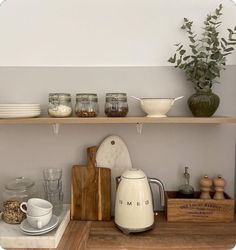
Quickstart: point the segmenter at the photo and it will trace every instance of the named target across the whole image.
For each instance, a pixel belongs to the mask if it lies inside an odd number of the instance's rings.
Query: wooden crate
[[[232,222],[234,219],[234,200],[232,199],[224,192],[226,200],[217,200],[211,199],[207,200],[199,199],[200,192],[195,192],[194,197],[190,199],[178,198],[177,196],[177,192],[171,191],[167,191],[165,194],[166,203],[165,210],[168,223],[169,222],[188,222],[186,221],[193,222]]]

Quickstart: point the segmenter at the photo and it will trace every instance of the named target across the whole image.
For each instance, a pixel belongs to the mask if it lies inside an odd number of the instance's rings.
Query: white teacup
[[[40,216],[29,216],[27,213],[27,220],[29,224],[33,227],[37,229],[40,229],[48,224],[51,219],[52,215],[52,211],[47,214]]]
[[[20,206],[20,208],[23,212],[27,214],[27,216],[42,216],[47,214],[51,212],[52,212],[53,205],[48,201],[43,199],[36,198],[32,198],[27,201],[29,202],[22,202]],[[25,210],[23,206],[26,206],[27,210]]]

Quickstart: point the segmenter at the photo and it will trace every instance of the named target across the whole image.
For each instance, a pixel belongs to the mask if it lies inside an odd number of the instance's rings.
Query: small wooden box
[[[194,192],[194,198],[187,199],[185,198],[178,198],[177,192],[171,191],[166,191],[165,194],[166,203],[165,210],[168,223],[169,222],[228,222],[232,222],[234,219],[234,200],[229,197],[226,193],[224,193],[226,200],[217,200],[211,199],[207,200],[199,199],[200,192]]]

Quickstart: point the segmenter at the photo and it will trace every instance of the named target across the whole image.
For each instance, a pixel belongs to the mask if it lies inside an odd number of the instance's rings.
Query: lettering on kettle
[[[136,201],[138,202],[126,201],[128,202],[123,202],[123,200],[119,200],[118,203],[119,201],[119,205],[135,206],[137,206],[138,207],[144,205],[149,205],[150,203],[150,201],[148,200],[143,201],[145,202]]]

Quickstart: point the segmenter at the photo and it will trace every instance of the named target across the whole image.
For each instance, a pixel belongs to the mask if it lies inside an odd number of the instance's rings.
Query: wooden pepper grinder
[[[215,187],[215,194],[213,198],[216,200],[220,200],[225,199],[224,194],[224,188],[226,184],[226,182],[224,178],[223,177],[219,175],[218,177],[213,180],[213,183]]]
[[[208,178],[208,176],[206,175],[200,179],[200,191],[201,189],[200,199],[211,199],[210,193],[212,185],[212,180]]]

